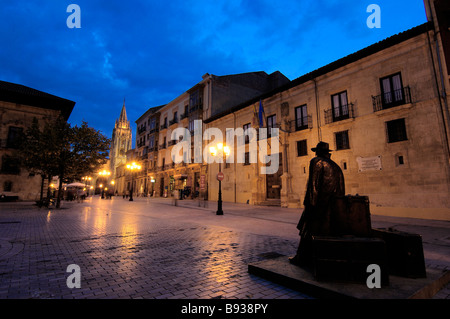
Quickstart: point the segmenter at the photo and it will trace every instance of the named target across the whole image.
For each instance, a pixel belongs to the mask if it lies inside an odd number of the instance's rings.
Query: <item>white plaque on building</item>
[[[373,157],[357,157],[356,160],[358,164],[359,170],[359,172],[369,171],[378,170],[382,170],[381,157],[382,156],[375,156]]]

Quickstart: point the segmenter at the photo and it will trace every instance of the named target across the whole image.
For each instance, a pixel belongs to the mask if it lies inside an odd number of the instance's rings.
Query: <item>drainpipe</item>
[[[445,81],[443,75],[443,71],[441,58],[438,40],[438,32],[434,32],[435,49],[436,51],[437,59],[439,70],[439,75],[442,88],[442,93],[439,87],[439,82],[437,72],[435,68],[436,63],[435,62],[432,49],[432,46],[429,33],[427,31],[427,36],[431,59],[432,59],[433,69],[435,79],[435,83],[438,94],[440,108],[443,124],[445,139],[446,143],[447,159],[450,163],[450,146],[448,122],[449,118],[449,113],[448,109],[447,96],[445,86]],[[430,19],[433,23],[434,27],[437,25],[434,22],[434,16],[431,7],[430,1],[428,0],[428,3],[430,15]],[[442,104],[442,100],[444,101]]]
[[[314,79],[311,80],[314,82],[315,94],[316,113],[317,117],[318,136],[319,141],[323,140],[322,139],[320,121],[320,112],[319,101],[318,92],[317,81]]]
[[[236,155],[236,143],[233,142],[233,146],[234,148],[233,153],[234,173],[234,202],[237,203],[237,196],[236,191],[237,193],[236,182],[236,174],[237,170]],[[235,112],[233,112],[234,122],[234,131],[236,128],[236,116]]]
[[[434,40],[436,45],[436,49],[439,68],[440,77],[442,89],[442,92],[439,99],[441,101],[441,96],[444,102],[444,107],[443,107],[441,102],[440,103],[441,107],[441,111],[443,116],[444,127],[446,135],[447,146],[447,150],[450,158],[450,146],[448,136],[448,127],[449,113],[447,100],[447,96],[445,86],[445,81],[443,75],[442,63],[440,53],[439,47],[437,39],[437,34],[434,35]]]

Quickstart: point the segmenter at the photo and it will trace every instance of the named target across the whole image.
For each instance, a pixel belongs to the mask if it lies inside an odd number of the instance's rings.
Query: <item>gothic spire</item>
[[[127,118],[125,106],[125,97],[124,100],[123,105],[119,119],[119,122],[126,122],[128,121]]]

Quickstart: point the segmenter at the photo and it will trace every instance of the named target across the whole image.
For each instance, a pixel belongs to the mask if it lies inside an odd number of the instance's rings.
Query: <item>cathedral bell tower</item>
[[[127,151],[131,149],[132,145],[132,133],[130,123],[127,118],[125,106],[125,98],[119,119],[116,120],[115,127],[112,134],[110,154],[110,168],[112,175],[113,179],[115,179],[116,169],[118,165],[125,164],[127,159],[126,155]]]

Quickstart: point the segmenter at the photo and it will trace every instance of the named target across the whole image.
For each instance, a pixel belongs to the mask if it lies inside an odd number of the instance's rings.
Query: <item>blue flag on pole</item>
[[[264,111],[261,99],[260,101],[259,110],[259,124],[260,128],[264,126]]]

